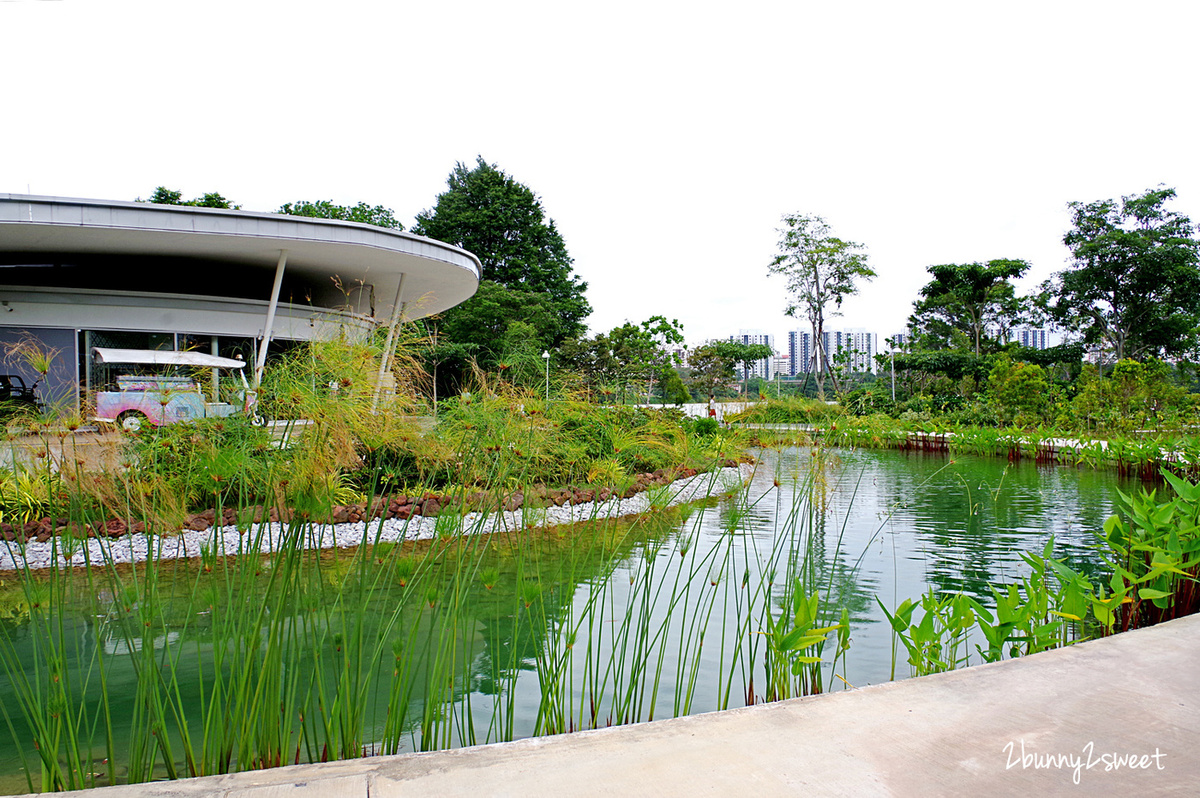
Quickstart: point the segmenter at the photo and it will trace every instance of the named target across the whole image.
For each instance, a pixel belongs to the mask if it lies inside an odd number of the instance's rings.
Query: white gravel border
[[[153,554],[159,560],[200,557],[206,551],[222,555],[237,555],[257,539],[260,554],[278,549],[284,538],[284,525],[272,522],[255,524],[244,534],[235,526],[213,527],[203,531],[181,531],[178,535],[160,536],[137,533],[115,538],[92,538],[74,541],[75,550],[67,557],[61,539],[21,544],[9,541],[0,546],[0,570],[37,569],[74,565],[144,562]],[[749,480],[753,466],[744,464],[736,468],[724,468],[682,479],[661,487],[653,487],[630,498],[511,511],[442,516],[442,530],[462,534],[483,534],[501,531],[572,524],[597,519],[644,514],[652,510],[651,495],[658,499],[660,506],[673,506],[692,502],[737,489]],[[307,545],[314,548],[355,547],[366,541],[415,541],[433,539],[438,533],[438,517],[414,516],[409,520],[392,519],[336,524],[312,524],[306,535]]]

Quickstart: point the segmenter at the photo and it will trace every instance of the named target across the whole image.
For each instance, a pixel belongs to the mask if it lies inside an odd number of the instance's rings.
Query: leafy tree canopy
[[[954,380],[967,376],[978,378],[986,377],[991,367],[991,359],[978,357],[970,352],[947,350],[939,350],[899,354],[894,357],[894,370],[898,372],[915,371],[941,375]]]
[[[1183,355],[1195,349],[1200,318],[1200,271],[1196,228],[1188,217],[1164,207],[1177,194],[1173,188],[1159,188],[1137,195],[1089,203],[1071,202],[1072,228],[1062,239],[1072,254],[1072,265],[1043,285],[1043,300],[1052,319],[1080,335],[1086,343],[1108,346],[1118,358]]]
[[[772,348],[764,344],[749,344],[732,340],[720,340],[710,342],[696,348],[689,358],[694,384],[705,394],[714,393],[721,387],[733,381],[735,376],[734,367],[740,364],[748,368],[751,363],[774,356]]]
[[[987,354],[977,357],[970,351],[936,350],[898,354],[894,355],[894,368],[896,372],[912,371],[940,375],[956,381],[964,377],[985,378],[996,361],[997,354]],[[1078,343],[1038,349],[1011,344],[1004,348],[1003,354],[1011,360],[1047,367],[1059,364],[1078,365],[1082,361],[1083,345]]]
[[[774,352],[771,347],[765,344],[749,344],[733,340],[719,340],[706,345],[711,348],[721,357],[727,359],[734,365],[740,365],[748,369],[752,363],[768,358],[774,357]]]
[[[942,349],[955,348],[955,341],[964,341],[977,357],[986,349],[995,348],[1005,341],[1008,331],[1022,320],[1024,303],[1016,297],[1011,280],[1024,275],[1031,265],[1023,260],[998,259],[982,263],[933,265],[927,268],[933,279],[922,288],[909,323],[927,349]],[[996,337],[989,340],[988,329],[996,331]]]
[[[186,201],[182,199],[182,192],[168,189],[163,186],[158,186],[147,201],[151,203],[185,206],[214,208],[239,210],[242,206],[233,204],[217,192],[207,193],[198,198]]]
[[[572,260],[552,219],[547,219],[540,199],[530,189],[479,157],[474,169],[458,162],[448,178],[448,190],[439,196],[434,207],[418,214],[412,232],[459,246],[475,254],[481,260],[483,280],[522,294],[540,295],[553,311],[554,321],[548,330],[536,325],[544,347],[551,348],[583,332],[583,321],[592,310],[584,295],[587,286],[572,271]],[[470,307],[477,297],[446,313],[447,323],[456,314],[473,312]]]
[[[1084,346],[1081,342],[1067,343],[1042,349],[1020,346],[1013,346],[1010,353],[1013,359],[1045,367],[1061,363],[1077,366],[1082,363],[1084,352]]]
[[[631,377],[646,378],[670,364],[680,360],[671,347],[683,346],[684,339],[680,322],[657,315],[637,325],[628,322],[610,331],[608,337],[612,342],[613,354]]]
[[[482,366],[490,368],[498,364],[503,354],[505,336],[511,323],[521,322],[531,327],[536,336],[539,352],[546,347],[544,342],[552,339],[559,326],[556,310],[546,295],[507,287],[489,280],[481,280],[478,290],[471,299],[447,312],[436,322],[440,337],[446,342],[469,345]]]
[[[696,348],[689,356],[689,365],[691,369],[691,383],[702,396],[716,393],[734,380],[734,362],[732,358],[724,357],[711,343]]]
[[[648,381],[647,391],[651,390],[655,379],[667,381],[681,359],[673,348],[682,347],[684,340],[681,322],[657,315],[638,324],[628,322],[605,333],[601,333],[590,339],[582,337],[567,340],[560,349],[563,363],[580,373],[591,387],[601,387],[632,381]],[[671,384],[677,388],[681,383],[674,379]]]
[[[392,209],[381,206],[371,206],[361,202],[353,206],[337,205],[327,200],[299,201],[282,205],[276,212],[281,214],[355,222],[399,230],[404,230],[403,226],[395,217]]]

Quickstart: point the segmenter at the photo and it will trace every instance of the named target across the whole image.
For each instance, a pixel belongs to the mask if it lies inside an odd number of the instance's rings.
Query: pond
[[[30,767],[35,790],[43,784],[32,740],[59,747],[45,785],[85,786],[355,755],[434,749],[743,706],[775,696],[766,667],[769,626],[796,589],[819,593],[821,622],[835,624],[844,606],[850,618],[849,647],[838,658],[832,637],[816,677],[804,676],[806,689],[833,690],[887,681],[893,670],[893,639],[876,599],[891,608],[932,588],[968,594],[990,605],[990,585],[1005,585],[1027,572],[1021,552],[1040,551],[1053,534],[1056,555],[1090,576],[1098,567],[1087,541],[1112,511],[1116,488],[1131,489],[1114,474],[974,457],[887,451],[790,449],[763,452],[747,492],[620,523],[601,520],[573,527],[463,539],[451,530],[432,544],[315,553],[298,545],[278,554],[124,568],[71,569],[19,590],[5,578],[0,701],[21,744],[0,736],[0,763],[8,763],[0,789],[22,793]],[[32,728],[22,706],[44,707]],[[894,669],[898,679],[909,673],[901,654]]]

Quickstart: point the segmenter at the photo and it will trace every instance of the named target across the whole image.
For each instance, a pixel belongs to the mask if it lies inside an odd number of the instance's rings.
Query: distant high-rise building
[[[861,328],[851,328],[846,330],[823,330],[823,340],[825,353],[831,366],[837,366],[839,354],[845,353],[846,365],[850,370],[875,372],[874,358],[878,351],[878,335]],[[818,359],[814,366],[815,349],[811,332],[800,330],[788,331],[789,373],[793,376],[814,371],[824,371],[825,365]]]
[[[739,379],[746,379],[752,375],[767,380],[773,380],[775,373],[773,356],[751,363],[747,374],[747,369],[740,365],[737,369]],[[774,336],[757,330],[746,330],[742,329],[736,336],[731,335],[730,339],[746,344],[763,344],[770,347],[774,353]]]
[[[1034,349],[1044,349],[1048,348],[1048,338],[1046,329],[1036,328],[1021,328],[1015,331],[1015,337],[1021,346]]]
[[[852,328],[845,330],[824,330],[824,345],[831,367],[843,362],[850,371],[874,373],[875,368],[874,357],[878,350],[877,335],[862,328]]]
[[[810,372],[812,366],[813,348],[811,331],[794,330],[787,333],[788,346],[789,368],[788,374],[792,376]]]

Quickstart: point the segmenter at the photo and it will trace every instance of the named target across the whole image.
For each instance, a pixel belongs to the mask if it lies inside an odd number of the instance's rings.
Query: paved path
[[[727,417],[743,411],[757,402],[733,401],[717,401],[715,407],[719,421]],[[708,406],[706,402],[700,403],[688,403],[677,405],[664,405],[669,409],[680,409],[686,415],[696,418],[703,418],[708,416]],[[656,409],[662,409],[663,405],[656,404],[648,405],[643,404],[635,406]]]
[[[182,781],[84,791],[89,796],[268,798],[434,796],[757,796],[798,795],[862,796],[1107,795],[1124,796],[1200,794],[1200,615],[1170,623],[1017,660],[845,692],[687,718],[431,754],[413,754]],[[1132,768],[1126,758],[1114,769],[1112,757],[1133,755]]]

